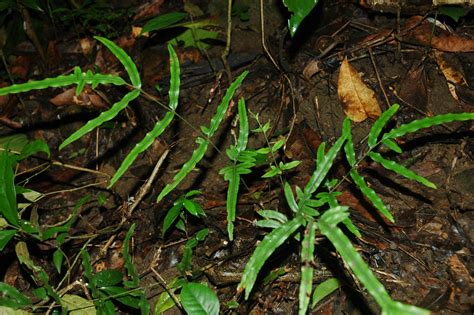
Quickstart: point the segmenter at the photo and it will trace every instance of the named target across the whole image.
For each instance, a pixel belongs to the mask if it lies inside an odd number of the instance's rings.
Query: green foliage
[[[194,248],[198,245],[198,243],[202,241],[207,237],[208,233],[208,229],[203,229],[199,231],[198,231],[195,236],[191,238],[186,242],[183,253],[183,257],[180,263],[178,263],[177,267],[180,272],[184,274],[186,271],[191,270],[192,256],[192,252]]]
[[[184,195],[180,197],[174,202],[173,206],[168,211],[163,221],[162,236],[164,236],[171,226],[175,223],[177,227],[183,227],[183,232],[186,232],[185,224],[186,220],[183,212],[183,208],[192,215],[196,217],[200,217],[205,216],[205,213],[201,206],[196,202],[192,198],[201,193],[199,190],[191,190]]]
[[[150,20],[143,26],[142,33],[157,31],[168,28],[173,27],[179,22],[183,20],[187,15],[187,13],[181,12],[169,12],[171,13],[162,14]]]
[[[313,308],[322,300],[336,290],[341,287],[341,282],[336,278],[329,278],[318,285],[315,289],[313,293],[312,299],[312,303],[311,308]]]
[[[228,89],[221,102],[218,106],[214,115],[211,120],[210,125],[208,128],[201,126],[201,130],[207,139],[199,137],[195,140],[198,146],[193,152],[192,157],[187,161],[173,178],[173,182],[166,185],[157,198],[157,202],[161,201],[163,198],[176,188],[179,183],[194,169],[197,164],[204,156],[210,143],[210,138],[214,135],[223,119],[229,104],[236,90],[241,84],[244,79],[247,75],[249,71],[244,71],[231,85]]]
[[[286,200],[295,218],[289,219],[284,215],[274,210],[265,210],[257,212],[265,219],[257,222],[257,226],[274,229],[259,243],[246,266],[238,290],[245,290],[245,298],[248,298],[257,278],[258,273],[272,253],[296,232],[304,227],[305,231],[301,244],[301,277],[299,299],[299,313],[306,314],[312,290],[312,279],[313,271],[311,263],[314,255],[314,236],[317,228],[326,236],[336,249],[353,275],[359,280],[380,306],[383,314],[425,314],[430,313],[423,309],[393,301],[385,289],[356,250],[349,239],[337,225],[342,222],[350,232],[359,237],[360,233],[349,217],[348,207],[339,204],[336,198],[339,193],[335,190],[341,181],[327,179],[329,172],[339,152],[343,149],[350,168],[349,174],[356,186],[389,221],[394,222],[394,218],[376,192],[368,186],[364,177],[360,175],[357,169],[361,160],[357,160],[351,133],[350,121],[346,119],[343,125],[342,134],[327,152],[325,143],[321,144],[317,151],[316,168],[304,189],[295,186],[296,198],[290,185],[285,182],[283,189]],[[387,160],[375,151],[382,143],[396,152],[402,151],[392,139],[425,128],[447,122],[474,119],[474,115],[469,113],[448,114],[417,120],[389,131],[378,140],[385,126],[398,109],[399,105],[393,105],[389,110],[381,115],[372,128],[368,137],[368,152],[366,156],[390,170],[409,179],[417,181],[429,187],[436,188],[432,183],[396,162]],[[334,279],[317,288],[313,296],[313,306],[325,296],[339,287],[339,283]],[[264,131],[262,125],[259,130]]]
[[[219,307],[220,309],[219,301],[217,297],[213,291],[208,287],[202,284],[198,283],[188,283],[183,286],[181,293],[181,302],[188,315],[189,314],[204,315],[215,315],[219,314]]]
[[[318,2],[318,0],[283,0],[283,3],[288,9],[292,14],[288,22],[288,28],[292,37],[294,35],[303,20],[312,10]]]

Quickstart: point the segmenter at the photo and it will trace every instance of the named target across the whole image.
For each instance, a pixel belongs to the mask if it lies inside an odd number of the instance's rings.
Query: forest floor
[[[21,214],[24,219],[33,220],[41,227],[58,225],[76,212],[77,218],[62,249],[70,267],[58,274],[53,264],[56,241],[40,241],[17,235],[16,242],[25,238],[31,260],[48,272],[50,284],[59,291],[85,276],[83,266],[73,263],[81,249],[88,250],[93,271],[124,268],[123,241],[129,226],[136,224],[130,249],[140,280],[153,306],[168,285],[181,278],[205,283],[215,291],[221,304],[221,312],[247,314],[292,314],[297,312],[301,262],[299,245],[296,240],[287,241],[267,262],[248,301],[236,290],[244,268],[259,242],[271,229],[256,227],[257,210],[272,209],[290,215],[280,178],[264,179],[265,166],[244,177],[239,193],[233,242],[228,240],[226,198],[228,183],[218,172],[230,162],[225,151],[234,141],[237,129],[234,119],[238,97],[243,97],[250,112],[259,115],[260,122],[272,124],[268,136],[271,141],[284,138],[287,142],[274,158],[283,161],[298,160],[302,163],[283,176],[293,186],[304,187],[314,170],[317,149],[322,142],[332,145],[341,134],[343,121],[347,114],[338,95],[339,68],[345,57],[373,91],[383,111],[397,102],[401,107],[391,122],[395,126],[417,119],[453,112],[472,112],[474,103],[474,44],[474,15],[466,15],[457,24],[449,18],[439,18],[455,30],[433,32],[434,26],[418,17],[426,12],[403,12],[399,21],[396,14],[374,11],[349,1],[321,1],[292,39],[287,33],[285,8],[278,2],[266,2],[263,14],[267,52],[262,47],[259,2],[242,1],[247,7],[232,18],[232,36],[228,64],[231,72],[226,72],[220,58],[225,46],[226,0],[166,3],[158,1],[152,15],[184,10],[216,19],[207,31],[216,33],[217,39],[207,40],[205,49],[177,47],[182,73],[178,112],[181,117],[142,154],[111,189],[107,182],[130,151],[167,111],[145,97],[136,99],[118,117],[59,151],[58,147],[69,135],[117,101],[127,92],[124,87],[101,86],[94,90],[87,88],[78,99],[69,88],[53,88],[0,98],[1,137],[22,135],[47,142],[52,157],[32,156],[17,165],[15,181],[42,195]],[[382,217],[348,180],[339,186],[339,203],[350,206],[351,219],[362,234],[361,238],[351,238],[358,251],[395,300],[420,306],[440,314],[472,314],[474,302],[474,229],[474,142],[471,122],[459,122],[423,129],[397,143],[404,149],[402,154],[387,154],[394,160],[433,182],[438,189],[431,189],[387,170],[375,163],[365,162],[360,171],[389,208],[395,219],[393,224]],[[49,42],[44,64],[30,41],[22,42],[7,56],[10,70],[18,82],[70,73],[75,65],[85,69],[100,69],[102,73],[124,73],[118,61],[84,29],[60,30],[61,36],[53,31],[40,40]],[[343,285],[316,305],[311,314],[377,314],[379,310],[375,302],[349,273],[331,245],[318,234],[314,264],[314,285],[335,276]],[[129,27],[111,39],[128,52],[140,69],[143,90],[167,104],[169,83],[169,58],[165,40],[177,35],[161,31],[146,38],[131,36]],[[175,191],[158,203],[156,197],[192,155],[201,126],[207,126],[229,84],[229,75],[234,79],[245,70],[249,71],[205,157]],[[2,281],[35,298],[32,292],[38,285],[20,261],[12,241],[0,252]],[[183,213],[179,227],[173,226],[163,235],[163,220],[175,201],[191,190],[201,191],[192,200],[201,206],[207,216],[197,217]],[[362,152],[374,118],[353,124],[353,139],[357,152]],[[208,235],[193,248],[191,262],[184,272],[177,267],[182,260],[187,242],[201,229],[208,229]],[[339,157],[330,173],[332,177],[343,178],[349,169]],[[251,133],[248,147],[259,148],[267,144],[261,134]],[[85,297],[81,287],[71,286],[65,292]],[[151,172],[160,161],[159,173],[150,184]],[[463,80],[457,82],[446,75],[447,68]],[[11,83],[3,70],[2,87]],[[250,130],[257,128],[257,123],[250,114]],[[135,11],[140,1],[127,1]],[[174,306],[166,314],[181,313]],[[238,307],[231,309],[230,301],[239,302]],[[139,19],[130,25],[143,26]],[[84,52],[84,42],[92,46]],[[135,312],[129,308],[122,308],[122,312]]]

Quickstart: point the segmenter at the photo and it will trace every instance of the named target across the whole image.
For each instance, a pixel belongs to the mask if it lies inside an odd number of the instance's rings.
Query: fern
[[[157,202],[161,201],[168,194],[177,187],[180,182],[194,169],[197,164],[204,156],[210,143],[209,137],[212,137],[217,130],[224,116],[230,102],[236,90],[241,84],[249,71],[245,71],[231,84],[221,102],[217,108],[215,114],[211,120],[210,128],[201,127],[202,131],[209,138],[205,139],[201,137],[196,138],[196,142],[199,146],[194,150],[191,157],[182,167],[174,177],[172,182],[166,185],[157,198]]]

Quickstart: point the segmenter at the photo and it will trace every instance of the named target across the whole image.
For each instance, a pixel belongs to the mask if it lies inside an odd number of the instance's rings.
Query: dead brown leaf
[[[408,37],[418,42],[423,45],[429,46],[447,52],[470,52],[474,51],[474,39],[449,32],[438,27],[434,27],[434,35],[433,32],[433,24],[425,20],[420,16],[414,16],[407,21],[405,25],[407,29],[413,28],[408,32]]]
[[[349,63],[347,57],[343,61],[340,68],[338,83],[338,96],[343,105],[346,116],[355,122],[363,122],[367,117],[374,118],[380,117],[381,109],[376,97],[375,92],[366,85],[362,80],[359,74]]]
[[[134,15],[133,20],[134,22],[151,18],[156,16],[160,14],[161,12],[161,6],[163,5],[164,1],[165,0],[152,0],[142,5],[136,10],[136,14]]]
[[[408,72],[405,77],[402,78],[400,86],[400,90],[399,95],[403,101],[425,112],[428,102],[428,94],[426,74],[424,68],[423,63],[418,65],[414,65]]]
[[[91,89],[88,87],[84,88],[80,95],[76,96],[75,92],[76,88],[72,87],[57,95],[49,100],[52,104],[57,106],[74,105],[85,106],[92,107],[100,109],[104,109],[108,107],[106,102]]]
[[[467,87],[468,85],[466,80],[463,75],[461,66],[458,60],[453,56],[447,56],[449,55],[440,51],[435,51],[434,56],[439,68],[445,77],[446,78],[449,91],[455,100],[459,102],[459,98],[456,91],[456,86],[462,86]]]

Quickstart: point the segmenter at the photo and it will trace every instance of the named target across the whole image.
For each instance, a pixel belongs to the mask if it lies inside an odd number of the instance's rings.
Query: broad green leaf
[[[423,177],[419,175],[407,168],[393,161],[385,159],[378,153],[374,152],[369,152],[369,157],[376,162],[380,163],[383,167],[407,178],[413,180],[417,181],[422,184],[426,186],[431,188],[436,189],[436,185]]]
[[[361,191],[372,203],[380,212],[383,215],[391,222],[395,222],[395,221],[392,215],[381,199],[372,188],[367,185],[363,177],[355,170],[351,170],[350,175],[354,182]]]
[[[182,203],[180,202],[176,204],[167,212],[167,213],[163,221],[162,236],[164,236],[167,231],[172,225],[175,221],[178,216],[180,215],[182,207]]]
[[[164,291],[164,292],[160,294],[157,301],[155,302],[155,306],[153,314],[156,315],[162,314],[173,307],[175,304],[174,300],[171,297],[168,292]]]
[[[144,25],[142,30],[141,32],[142,34],[148,32],[156,31],[171,27],[172,27],[177,23],[184,19],[187,15],[187,13],[181,12],[169,12],[171,13],[162,14],[150,20]]]
[[[0,214],[12,225],[18,227],[19,225],[19,221],[16,203],[16,193],[14,181],[13,166],[13,157],[8,155],[8,151],[0,151],[0,178],[2,179],[0,182]]]
[[[288,22],[288,28],[290,32],[291,36],[294,36],[298,28],[303,20],[312,10],[318,2],[318,0],[283,0],[284,4],[292,14]]]
[[[0,314],[5,315],[33,315],[33,313],[20,309],[15,309],[10,307],[4,306],[0,306]],[[1,8],[1,4],[0,3],[0,8]],[[0,301],[2,300],[0,297]],[[2,303],[1,301],[0,304]],[[0,10],[1,12],[1,9]]]
[[[30,156],[39,152],[43,152],[47,154],[48,158],[50,155],[50,151],[48,146],[44,141],[40,140],[34,140],[34,141],[27,143],[25,147],[21,150],[21,152],[18,158],[20,160],[24,159]]]
[[[397,138],[403,136],[408,133],[412,133],[417,131],[421,129],[454,121],[459,121],[474,120],[474,113],[450,113],[448,114],[438,115],[433,117],[429,117],[422,119],[413,121],[409,123],[401,125],[400,127],[393,129],[384,135],[382,139],[390,139]]]
[[[8,136],[0,137],[0,149],[7,150],[11,150],[15,152],[21,152],[26,145],[27,145],[29,141],[27,136],[26,134],[18,133],[20,134],[15,134]]]
[[[111,108],[106,111],[102,112],[98,117],[89,121],[82,127],[67,138],[59,147],[60,151],[61,150],[68,145],[73,142],[80,138],[105,122],[110,120],[117,116],[129,103],[140,95],[140,90],[132,90],[124,96],[121,100],[114,104]]]
[[[293,219],[283,224],[266,235],[262,241],[258,245],[245,267],[238,289],[239,292],[245,289],[245,299],[248,299],[259,273],[264,264],[277,248],[283,244],[304,222],[304,219],[300,216],[298,216]]]
[[[98,36],[93,37],[106,46],[117,58],[121,62],[128,74],[131,82],[134,87],[138,89],[141,88],[141,82],[140,78],[139,73],[135,64],[128,54],[125,51],[110,40],[106,38]]]
[[[182,42],[184,48],[189,47],[195,47],[201,50],[207,50],[211,46],[204,41],[209,40],[214,40],[218,38],[219,33],[215,31],[208,30],[200,28],[189,28],[182,33],[171,40],[168,43],[174,46],[178,46]]]
[[[378,119],[377,119],[372,127],[368,136],[368,145],[371,149],[375,147],[377,143],[377,140],[382,130],[391,118],[398,110],[400,106],[397,104],[393,104],[389,109],[382,113]]]
[[[68,309],[68,314],[73,315],[95,315],[96,311],[95,306],[93,302],[77,295],[65,294],[61,299],[62,305]]]
[[[14,308],[14,309],[30,305],[32,305],[32,301],[15,288],[4,282],[0,282],[0,306],[4,306]]]
[[[188,212],[194,216],[198,217],[202,216],[206,216],[202,208],[201,207],[198,203],[191,200],[185,198],[183,201],[183,205]]]
[[[121,283],[122,279],[123,279],[123,275],[120,271],[113,269],[105,269],[95,274],[94,277],[96,281],[96,284],[98,288],[113,286],[118,284]]]
[[[198,283],[188,283],[183,286],[180,296],[183,307],[188,314],[199,315],[215,315],[219,314],[219,307],[220,309],[219,301],[215,293],[208,287],[202,284]]]
[[[312,289],[313,275],[313,269],[312,265],[314,254],[315,240],[316,230],[317,226],[315,222],[311,220],[308,224],[305,230],[305,234],[302,242],[301,259],[302,266],[301,269],[301,278],[299,290],[299,314],[302,315],[306,314],[310,300],[311,293]]]
[[[12,85],[6,87],[0,88],[0,95],[16,94],[33,90],[44,89],[54,87],[60,87],[75,84],[80,85],[82,81],[95,87],[99,84],[106,84],[123,85],[127,83],[120,77],[107,74],[95,74],[90,71],[78,75],[75,73],[68,75],[63,75],[52,78],[49,78],[37,81],[30,81],[25,83]]]
[[[336,290],[342,286],[341,282],[336,278],[329,278],[318,285],[314,291],[312,298],[312,304],[311,308],[313,308],[322,300]]]
[[[0,252],[2,251],[11,239],[17,232],[17,230],[9,229],[5,230],[0,230]]]

